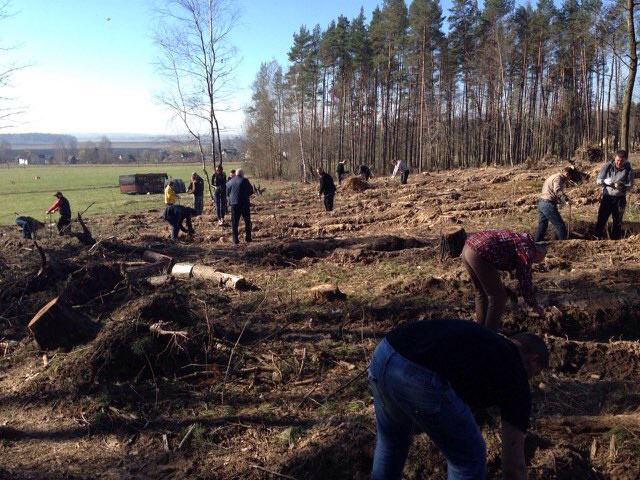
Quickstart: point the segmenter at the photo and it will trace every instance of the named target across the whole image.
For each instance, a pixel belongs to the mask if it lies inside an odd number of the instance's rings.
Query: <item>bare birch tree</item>
[[[18,47],[11,45],[0,44],[0,54],[3,54],[0,58],[0,129],[9,128],[15,125],[15,121],[20,114],[24,112],[24,107],[18,104],[17,100],[11,95],[12,82],[14,74],[26,67],[26,65],[12,61],[7,54]],[[0,21],[6,20],[14,14],[10,0],[0,0]]]
[[[159,97],[160,102],[168,108],[182,124],[191,137],[197,142],[208,187],[212,194],[206,163],[207,154],[211,157],[212,166],[222,163],[222,147],[218,117],[229,97],[230,81],[237,65],[236,49],[229,43],[229,34],[237,22],[239,14],[233,0],[164,0],[162,7],[158,8],[159,22],[154,39],[160,50],[160,57],[157,65],[159,73],[167,80],[167,89]]]

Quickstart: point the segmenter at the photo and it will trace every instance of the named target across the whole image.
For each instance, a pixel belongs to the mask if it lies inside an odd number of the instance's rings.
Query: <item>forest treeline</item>
[[[552,0],[539,0],[536,6],[514,4],[513,0],[486,0],[481,10],[475,0],[454,0],[447,18],[448,32],[444,32],[444,15],[438,0],[414,0],[407,6],[404,0],[384,0],[367,21],[363,10],[352,20],[341,15],[324,29],[317,25],[311,31],[304,25],[294,34],[286,68],[274,61],[263,63],[255,79],[251,104],[246,113],[247,153],[259,176],[307,178],[318,164],[331,171],[337,161],[345,160],[351,168],[364,162],[379,172],[388,171],[391,158],[406,159],[414,171],[489,165],[513,165],[556,157],[566,160],[588,145],[601,145],[609,151],[619,148],[620,122],[629,55],[624,5],[593,0],[567,0],[558,8]],[[638,138],[637,108],[632,104],[630,144]]]

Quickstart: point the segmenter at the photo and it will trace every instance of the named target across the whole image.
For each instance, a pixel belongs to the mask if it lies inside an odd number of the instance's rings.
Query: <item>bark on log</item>
[[[56,297],[40,309],[32,319],[28,326],[40,348],[45,350],[59,348],[69,349],[79,344],[95,338],[100,326],[88,318],[72,310],[65,305]]]
[[[441,234],[440,239],[440,260],[442,261],[447,258],[454,258],[459,257],[462,252],[467,235],[463,227],[455,227],[454,228]]]
[[[174,259],[168,256],[149,250],[145,250],[143,254],[143,259],[151,264],[132,268],[127,271],[127,276],[129,279],[140,278],[161,274],[169,273],[172,269],[175,263]]]
[[[241,276],[229,274],[217,271],[213,267],[198,265],[194,265],[192,271],[193,278],[196,278],[215,281],[222,287],[240,290],[247,290],[253,288],[253,285]]]

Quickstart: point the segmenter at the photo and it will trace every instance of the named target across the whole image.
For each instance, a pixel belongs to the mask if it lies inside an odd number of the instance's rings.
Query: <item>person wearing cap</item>
[[[564,192],[563,188],[572,171],[572,167],[566,167],[560,172],[554,174],[547,178],[544,183],[542,188],[542,192],[537,204],[538,210],[538,224],[534,236],[534,242],[542,241],[548,228],[549,220],[553,224],[556,234],[557,240],[563,240],[567,238],[568,234],[566,226],[559,212],[558,207],[564,203],[571,204],[570,200]]]
[[[203,208],[204,186],[204,181],[196,172],[192,172],[191,181],[188,188],[187,193],[192,193],[194,197],[193,209],[198,212],[199,215],[202,214]]]
[[[499,408],[501,420],[501,468],[504,479],[523,480],[527,477],[524,444],[530,420],[532,398],[528,381],[549,366],[549,351],[543,339],[529,332],[523,332],[508,338],[470,321],[453,319],[436,319],[404,323],[387,334],[374,350],[368,369],[368,384],[373,397],[376,428],[376,439],[371,476],[371,480],[400,480],[414,432],[424,431],[446,459],[448,480],[482,480],[486,478],[486,455],[484,441],[471,409]]]
[[[212,174],[211,182],[214,192],[214,200],[216,211],[216,216],[218,221],[218,225],[224,225],[224,218],[226,211],[226,184],[227,180],[221,164],[218,164],[213,175]]]
[[[239,244],[239,236],[238,231],[240,218],[242,217],[245,227],[245,242],[252,242],[251,233],[251,229],[252,225],[250,217],[250,196],[254,194],[254,189],[248,179],[244,178],[244,174],[242,169],[237,169],[235,176],[226,182],[226,188],[227,197],[230,205],[231,214],[232,240],[234,244]]]
[[[195,232],[193,228],[191,218],[199,215],[196,210],[187,206],[179,205],[167,205],[163,211],[162,218],[170,224],[171,240],[174,241],[179,237],[180,230],[186,233],[191,237]],[[186,221],[187,228],[185,230],[183,224]]]
[[[68,200],[64,197],[62,193],[58,191],[53,195],[56,197],[56,201],[50,206],[46,212],[48,214],[52,213],[57,210],[60,216],[56,224],[58,230],[60,235],[63,235],[65,230],[70,225],[71,221],[71,213],[70,204]]]
[[[626,205],[626,192],[631,189],[633,181],[633,171],[628,160],[628,154],[626,150],[618,150],[615,154],[613,161],[605,163],[601,168],[596,177],[596,184],[602,187],[602,195],[599,206],[596,225],[595,229],[595,233],[598,238],[604,238],[604,229],[610,216],[612,220],[611,238],[616,239],[620,238],[622,231],[622,221]]]
[[[501,317],[503,313],[507,296],[500,277],[500,271],[514,271],[519,283],[521,293],[527,304],[533,308],[538,315],[543,316],[544,311],[535,298],[532,280],[531,264],[540,262],[544,259],[546,252],[545,246],[534,241],[528,232],[518,233],[505,229],[489,229],[474,233],[467,238],[461,256],[462,262],[470,277],[475,290],[475,305],[476,321],[492,330],[498,330],[501,324]]]
[[[44,228],[45,224],[31,217],[16,214],[15,223],[21,227],[21,236],[26,239],[34,238],[35,239],[37,231]]]

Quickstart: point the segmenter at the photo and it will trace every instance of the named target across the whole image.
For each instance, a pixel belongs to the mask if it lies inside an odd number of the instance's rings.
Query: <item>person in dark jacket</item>
[[[486,457],[484,441],[471,409],[499,407],[501,418],[502,454],[501,466],[504,479],[526,479],[525,438],[530,423],[531,399],[529,380],[549,366],[549,351],[543,339],[529,332],[523,332],[507,338],[471,321],[434,319],[406,323],[389,332],[374,350],[368,369],[368,383],[373,396],[376,426],[376,442],[370,480],[400,480],[414,433],[423,430],[447,460],[447,479],[486,479]]]
[[[336,171],[338,183],[338,185],[340,185],[343,177],[346,173],[344,163],[345,165],[345,160],[337,162],[336,167]]]
[[[368,181],[372,176],[371,170],[370,169],[367,165],[363,164],[360,164],[356,169],[356,175],[361,176],[364,180]]]
[[[41,229],[45,228],[45,224],[31,217],[16,214],[15,223],[22,228],[21,233],[23,238],[27,239],[36,238],[36,232]]]
[[[199,215],[196,210],[187,206],[179,205],[168,205],[164,210],[162,216],[170,225],[171,231],[171,240],[173,241],[177,240],[180,230],[186,233],[191,237],[195,232],[192,225],[191,218]],[[185,230],[183,224],[186,221],[187,228]]]
[[[65,198],[61,192],[56,192],[54,195],[57,199],[49,208],[45,213],[49,214],[57,210],[60,215],[56,225],[60,235],[63,235],[71,222],[71,211],[69,201]]]
[[[249,180],[245,178],[242,169],[238,169],[235,176],[226,182],[226,190],[231,212],[232,240],[234,244],[239,244],[238,232],[240,217],[242,217],[245,225],[245,240],[247,243],[252,241],[251,234],[250,203],[250,197],[254,192],[253,188]]]
[[[197,211],[199,215],[202,214],[203,209],[204,191],[204,180],[196,172],[192,172],[191,181],[188,188],[187,193],[192,193],[194,197],[193,209]]]
[[[622,232],[622,221],[626,205],[626,192],[631,189],[633,182],[633,171],[630,164],[627,159],[629,154],[624,150],[618,150],[615,155],[614,160],[603,165],[596,177],[596,184],[602,187],[602,195],[598,211],[595,232],[597,237],[603,238],[606,224],[611,215],[612,220],[611,239],[619,239]]]
[[[324,195],[324,205],[326,211],[330,211],[333,209],[333,205],[336,188],[334,182],[332,178],[329,174],[324,171],[322,167],[318,167],[317,171],[319,178],[319,182],[318,195]]]
[[[216,215],[219,225],[224,225],[224,218],[226,211],[226,186],[227,180],[223,170],[223,166],[218,164],[211,180],[214,191],[214,199],[216,211]]]

